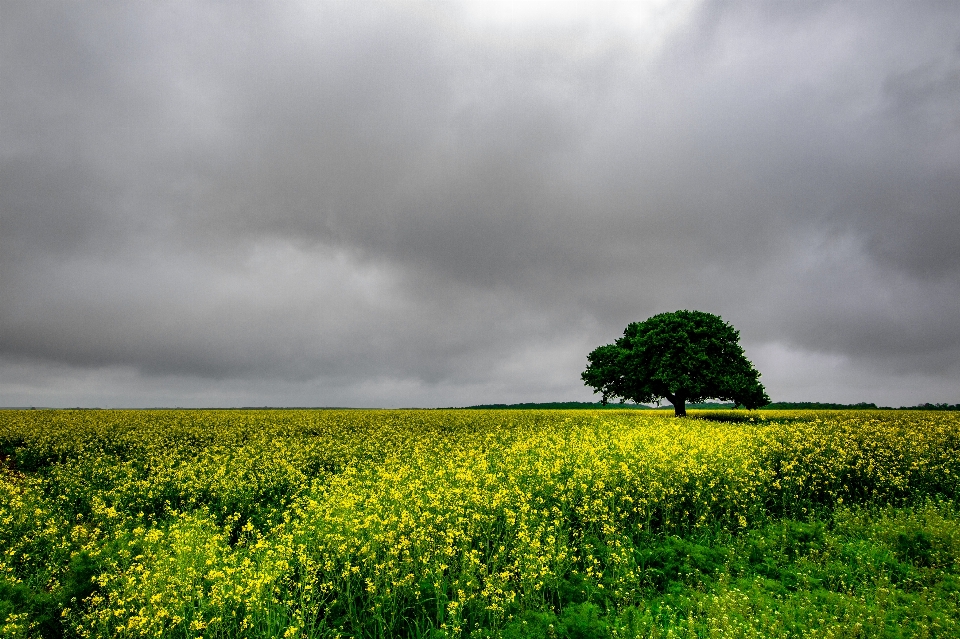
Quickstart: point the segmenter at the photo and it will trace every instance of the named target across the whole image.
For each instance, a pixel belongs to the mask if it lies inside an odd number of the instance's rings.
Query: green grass
[[[531,611],[508,623],[498,636],[524,638],[689,637],[960,637],[960,514],[951,502],[931,502],[915,508],[841,509],[825,520],[772,520],[739,536],[711,535],[689,538],[673,536],[640,538],[634,550],[645,569],[646,582],[629,605],[617,607],[600,591],[593,589],[587,596],[573,597],[559,611]]]

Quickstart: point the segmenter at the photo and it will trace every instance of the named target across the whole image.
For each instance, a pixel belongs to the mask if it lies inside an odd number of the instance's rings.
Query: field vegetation
[[[564,638],[675,637],[960,637],[960,414],[934,411],[694,411],[676,420],[663,411],[467,411],[190,411],[0,411],[0,635],[7,637],[386,637]]]

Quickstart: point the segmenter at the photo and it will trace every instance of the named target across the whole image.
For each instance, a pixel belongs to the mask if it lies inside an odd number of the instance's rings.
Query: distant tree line
[[[816,402],[772,402],[763,408],[770,409],[794,410],[799,409],[822,410],[838,410],[861,409],[876,409],[880,408],[874,403],[861,402],[854,404],[828,403]]]
[[[812,402],[774,402],[762,407],[766,409],[781,409],[785,410],[798,409],[823,410],[837,409],[841,410],[858,409],[903,410],[928,410],[951,411],[960,410],[960,404],[934,403],[926,403],[914,406],[902,406],[898,408],[887,406],[878,406],[874,403],[863,402],[854,404],[847,404]]]
[[[935,404],[927,403],[923,403],[925,404],[908,407],[900,407],[900,410],[929,410],[952,411],[956,411],[960,410],[960,404],[934,403]],[[886,406],[881,408],[887,408]]]
[[[548,402],[544,403],[491,404],[486,404],[465,407],[469,409],[642,409],[651,409],[652,407],[641,404],[603,404],[600,402]]]
[[[956,411],[960,410],[960,404],[936,403],[926,403],[914,406],[902,406],[898,408],[887,406],[879,406],[874,403],[863,402],[852,404],[813,402],[773,402],[762,407],[763,409],[782,410],[921,410]],[[628,403],[574,402],[547,402],[543,403],[487,404],[464,407],[470,409],[631,409],[650,410],[658,407],[642,404]],[[734,403],[704,402],[686,405],[692,409],[735,409]]]

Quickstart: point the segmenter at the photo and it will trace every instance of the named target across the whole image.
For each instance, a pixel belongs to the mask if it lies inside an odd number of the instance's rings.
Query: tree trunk
[[[686,417],[685,398],[679,394],[675,395],[670,395],[666,395],[667,400],[671,402],[675,409],[675,417]]]

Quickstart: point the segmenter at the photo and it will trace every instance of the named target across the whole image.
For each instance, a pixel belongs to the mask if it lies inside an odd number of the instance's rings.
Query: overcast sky
[[[619,337],[627,323],[679,308],[713,312],[733,324],[773,400],[907,404],[960,401],[960,5],[955,2],[424,2],[24,2],[0,3],[0,406],[433,406],[597,399],[579,380],[589,351]]]

